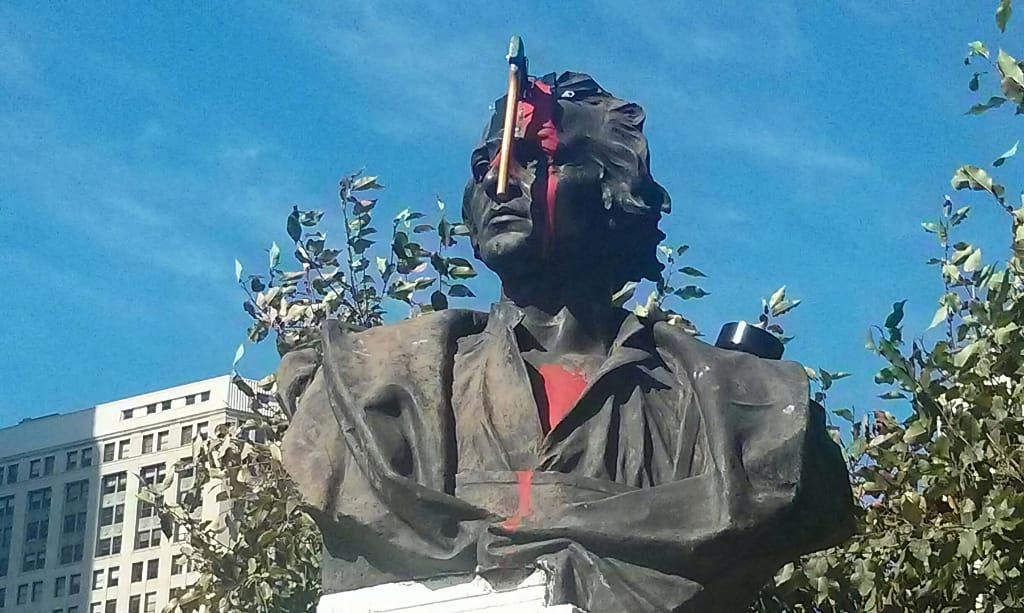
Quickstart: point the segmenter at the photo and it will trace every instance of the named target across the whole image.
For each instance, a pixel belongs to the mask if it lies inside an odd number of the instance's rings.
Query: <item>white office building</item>
[[[173,590],[185,586],[189,572],[178,555],[180,535],[165,536],[152,506],[137,500],[141,480],[158,483],[179,459],[190,455],[194,438],[212,431],[219,424],[246,418],[247,399],[226,375],[107,403],[80,411],[28,419],[0,431],[0,613],[158,613],[168,601]],[[216,517],[221,507],[211,497],[204,502],[203,516]],[[188,486],[187,474],[178,481]]]

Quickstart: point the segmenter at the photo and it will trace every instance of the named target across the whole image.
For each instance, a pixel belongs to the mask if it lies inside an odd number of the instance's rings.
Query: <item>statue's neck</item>
[[[532,286],[526,288],[506,287],[502,288],[501,301],[515,304],[524,313],[520,325],[531,338],[537,349],[554,358],[565,355],[583,355],[606,356],[617,333],[619,313],[611,304],[609,294],[593,295],[576,287],[574,295],[551,288],[539,288]]]

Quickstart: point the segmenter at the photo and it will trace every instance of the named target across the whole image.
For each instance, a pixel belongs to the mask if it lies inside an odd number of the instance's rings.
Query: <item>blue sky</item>
[[[455,206],[468,172],[468,155],[505,80],[503,58],[510,34],[522,34],[535,74],[571,69],[589,72],[607,89],[646,107],[655,177],[673,194],[674,211],[662,225],[673,243],[691,243],[688,262],[708,273],[709,298],[683,306],[712,337],[722,322],[756,315],[760,298],[785,283],[804,303],[789,319],[797,336],[786,357],[856,375],[836,389],[836,402],[866,409],[882,404],[870,379],[880,363],[862,348],[866,329],[885,318],[892,302],[906,297],[908,330],[924,330],[934,311],[940,281],[924,263],[934,247],[918,224],[936,215],[953,169],[962,162],[988,163],[1017,140],[1012,119],[962,116],[975,99],[965,86],[971,72],[960,63],[970,39],[999,43],[992,17],[995,4],[849,2],[754,3],[640,2],[518,3],[399,2],[251,3],[5,3],[0,6],[0,257],[5,284],[0,331],[0,426],[226,372],[247,323],[233,279],[233,258],[257,268],[271,240],[287,244],[283,221],[292,204],[333,210],[336,181],[343,173],[364,166],[384,181],[383,212],[432,207],[436,193]],[[966,237],[982,243],[989,258],[1006,250],[996,210],[981,199],[957,196],[957,203],[976,203]],[[271,351],[260,348],[240,363],[244,373],[257,376],[273,367]],[[476,286],[481,297],[495,295],[495,280],[487,275]]]

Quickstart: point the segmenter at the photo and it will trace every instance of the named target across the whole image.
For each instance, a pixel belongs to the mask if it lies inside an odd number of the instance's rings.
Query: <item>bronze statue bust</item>
[[[517,121],[505,185],[499,185],[504,98],[473,157],[462,207],[477,257],[501,277],[501,295],[488,314],[451,309],[360,332],[327,323],[317,344],[284,355],[278,377],[281,401],[295,416],[284,442],[284,459],[324,533],[324,593],[402,580],[491,569],[541,567],[550,572],[553,603],[573,603],[591,612],[741,611],[781,565],[805,553],[837,544],[851,532],[852,497],[840,451],[826,434],[822,409],[809,400],[806,374],[800,365],[715,348],[668,324],[648,320],[612,306],[611,296],[625,281],[658,278],[659,217],[670,208],[667,192],[651,177],[642,108],[612,96],[587,75],[569,72],[524,81],[514,108]]]

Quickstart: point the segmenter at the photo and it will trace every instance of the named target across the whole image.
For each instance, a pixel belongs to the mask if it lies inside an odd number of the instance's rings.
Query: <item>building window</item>
[[[159,574],[159,559],[152,559],[147,561],[146,570],[146,579],[156,579]]]
[[[94,590],[103,589],[103,584],[104,570],[93,570],[92,585],[92,589]]]
[[[103,445],[103,462],[109,462],[114,460],[115,448],[115,444],[113,442]]]
[[[193,425],[186,425],[181,428],[180,439],[180,445],[183,446],[191,444],[193,437]]]
[[[121,552],[122,540],[122,536],[114,536],[114,537],[99,539],[97,543],[96,556],[99,557],[118,554]]]
[[[13,516],[14,508],[14,495],[9,495],[11,496],[0,497],[0,520],[7,516]]]
[[[0,558],[0,577],[6,576],[8,572],[9,562],[9,558]]]
[[[154,435],[149,434],[143,436],[142,441],[142,447],[141,454],[148,454],[153,452],[154,444]]]
[[[157,592],[150,592],[145,594],[144,605],[144,613],[156,613],[156,602]]]
[[[18,481],[18,464],[12,464],[7,466],[6,484],[12,484]]]
[[[48,518],[40,520],[27,522],[26,529],[25,542],[27,543],[37,539],[45,541],[48,536]]]
[[[43,475],[46,476],[52,475],[54,473],[55,465],[55,456],[46,456],[43,461]]]
[[[100,512],[100,518],[99,523],[100,527],[110,526],[116,524],[123,523],[124,515],[124,503],[103,507]]]
[[[64,520],[62,534],[73,534],[83,532],[85,531],[87,512],[79,512],[77,513],[69,513],[64,516]]]
[[[127,472],[121,472],[104,476],[102,480],[102,494],[107,495],[117,492],[124,492],[127,488]]]
[[[78,464],[79,454],[78,450],[73,451],[66,452],[66,465],[65,470],[69,471],[77,469]]]
[[[129,605],[128,609],[129,613],[141,613],[141,595],[132,595],[129,599]]]
[[[103,602],[93,602],[90,606],[90,613],[103,613]]]
[[[196,396],[194,395],[187,395],[185,398],[185,404],[187,405],[191,405],[195,404],[196,400]]]
[[[51,498],[51,488],[44,488],[28,492],[28,508],[31,510],[41,510],[50,508]]]
[[[134,583],[141,582],[143,575],[143,562],[137,562],[133,563],[131,571],[131,582]]]
[[[28,594],[29,584],[22,584],[17,587],[16,604],[21,605],[26,604],[28,600]]]
[[[169,444],[169,431],[165,431],[157,432],[156,447],[157,451],[164,450],[168,448]]]
[[[104,611],[104,613],[117,613],[116,608],[116,599],[111,599],[106,601]]]
[[[68,545],[62,547],[60,553],[60,565],[66,565],[71,564],[82,560],[84,545],[79,543],[80,544]]]
[[[41,551],[37,552],[24,554],[21,572],[27,572],[35,570],[42,570],[45,566],[45,551]]]
[[[30,460],[29,478],[36,478],[41,476],[42,462],[40,459]]]
[[[147,415],[156,413],[157,409],[157,404],[153,403],[146,406],[146,411]]]
[[[164,411],[166,410],[170,410],[172,406],[172,401],[170,400],[166,400],[161,403],[161,410]]]
[[[81,480],[65,484],[65,503],[73,503],[78,501],[87,499],[88,491],[88,480]]]
[[[143,482],[148,486],[152,486],[164,479],[165,475],[165,464],[162,463],[142,467],[140,474]]]
[[[119,441],[118,446],[118,459],[125,459],[129,457],[130,449],[130,439],[127,439]]]
[[[93,449],[91,447],[87,448],[83,448],[81,451],[81,459],[80,464],[82,468],[88,467],[92,465],[92,453]]]
[[[42,596],[43,581],[37,581],[32,583],[31,592],[31,602],[36,602],[40,600]]]
[[[197,436],[205,440],[208,435],[208,422],[203,421],[196,424],[196,430]]]
[[[6,588],[0,588],[0,608],[4,608],[6,604]]]
[[[74,595],[79,593],[81,588],[81,574],[73,574],[69,576],[68,587],[68,595]]]
[[[172,562],[171,575],[179,575],[186,572],[187,562],[187,557],[183,554],[179,554],[172,557]]]
[[[54,592],[54,597],[57,598],[65,596],[67,578],[64,576],[60,576],[55,579]]]
[[[210,398],[210,393],[209,391],[205,391],[200,394],[200,399],[203,403],[204,402],[208,401]]]
[[[162,534],[160,528],[146,528],[138,530],[136,534],[135,547],[136,550],[159,546],[161,542],[161,536]]]
[[[115,587],[119,585],[119,566],[113,566],[108,569],[107,584],[108,587]]]
[[[126,409],[122,410],[122,420],[128,420],[133,418],[134,408],[129,408],[131,409]]]

